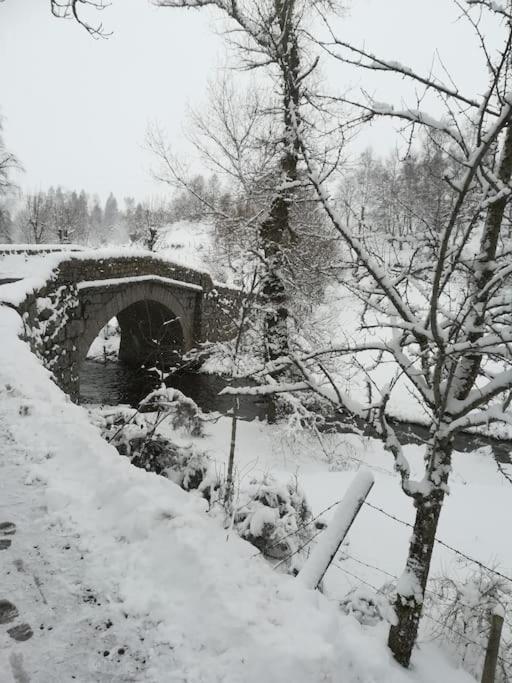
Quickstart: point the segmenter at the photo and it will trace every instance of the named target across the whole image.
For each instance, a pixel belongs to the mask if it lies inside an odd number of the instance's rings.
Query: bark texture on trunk
[[[428,472],[429,479],[435,486],[428,496],[420,496],[415,499],[416,515],[402,586],[399,582],[395,607],[398,624],[391,626],[388,639],[388,644],[396,661],[405,667],[409,666],[413,648],[416,641],[433,551],[437,529],[445,494],[452,454],[452,440],[433,442],[430,460],[432,464]]]
[[[283,119],[283,149],[280,160],[280,175],[279,186],[272,201],[267,219],[261,225],[260,234],[266,265],[266,273],[262,291],[268,307],[264,320],[265,347],[267,360],[271,361],[288,353],[288,322],[289,316],[287,292],[284,279],[285,261],[285,249],[291,235],[290,206],[295,191],[291,184],[297,180],[298,174],[299,144],[295,130],[300,104],[299,70],[300,66],[299,49],[295,27],[295,0],[276,0],[275,6],[281,32],[280,43],[282,47],[277,63],[281,76]]]

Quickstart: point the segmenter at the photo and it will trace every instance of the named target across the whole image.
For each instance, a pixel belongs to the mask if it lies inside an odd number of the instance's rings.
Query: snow
[[[191,283],[187,283],[169,278],[155,275],[148,275],[144,276],[125,277],[117,278],[112,278],[101,280],[95,280],[82,282],[77,285],[78,290],[98,287],[102,288],[110,286],[115,286],[137,282],[155,282],[168,285],[175,285],[185,289],[190,289],[196,291],[202,291],[203,289],[200,285],[196,285]]]
[[[104,363],[108,360],[117,360],[119,352],[120,340],[119,327],[116,318],[112,318],[104,327],[100,332],[91,345],[87,354],[87,358],[95,361]]]
[[[2,560],[27,570],[10,571],[3,584],[24,622],[31,624],[35,635],[24,643],[11,640],[2,626],[0,630],[0,671],[7,672],[5,681],[20,680],[20,671],[40,683],[75,678],[83,683],[101,680],[169,681],[247,683],[259,681],[308,683],[312,681],[397,683],[447,681],[455,683],[472,680],[456,669],[431,645],[415,654],[414,671],[406,672],[393,662],[386,647],[383,629],[364,630],[353,618],[341,614],[336,605],[318,593],[306,590],[293,578],[273,572],[250,545],[226,531],[205,512],[205,500],[185,492],[166,479],[134,468],[101,438],[83,409],[70,403],[17,335],[21,320],[12,309],[0,307],[0,323],[3,351],[0,367],[0,407],[2,450],[8,457],[1,458],[2,514],[19,525],[12,549],[4,550]]]
[[[405,597],[403,598],[415,597],[417,602],[422,602],[422,593],[420,584],[417,577],[410,571],[407,568],[401,575],[397,584],[397,591],[399,595]]]
[[[65,250],[33,255],[24,253],[18,253],[0,254],[0,301],[14,305],[21,303],[27,294],[44,286],[54,271],[62,261],[73,260],[97,260],[122,257],[137,257],[152,258],[158,260],[165,259],[172,263],[180,264],[180,259],[174,260],[168,257],[175,253],[172,249],[157,253],[135,247],[123,246],[117,246],[98,249],[84,248],[78,251]],[[19,281],[1,284],[1,280],[19,278]]]
[[[0,335],[4,351],[0,364],[0,448],[12,457],[0,461],[2,481],[10,483],[2,502],[19,528],[20,552],[52,598],[48,605],[12,571],[7,589],[29,623],[55,623],[56,646],[44,629],[28,642],[14,645],[0,629],[0,670],[9,670],[23,646],[21,667],[34,673],[42,660],[47,681],[66,679],[78,671],[80,680],[110,680],[114,675],[142,681],[283,681],[462,681],[471,679],[445,661],[435,646],[422,645],[414,656],[414,672],[398,670],[385,648],[385,626],[364,629],[336,609],[348,591],[364,581],[378,587],[388,580],[382,571],[400,578],[399,589],[412,590],[402,572],[411,530],[364,504],[347,537],[348,552],[335,561],[324,577],[325,598],[300,586],[300,582],[272,572],[251,547],[206,514],[204,502],[197,495],[186,494],[171,482],[134,469],[99,437],[83,410],[69,403],[16,335],[20,322],[15,312],[0,306]],[[324,436],[322,447],[295,427],[238,422],[236,467],[238,483],[256,472],[270,472],[284,483],[296,475],[316,515],[342,498],[361,462],[374,471],[376,483],[367,501],[410,523],[414,512],[411,502],[401,493],[392,458],[377,441],[349,435]],[[512,548],[502,543],[498,519],[508,519],[512,511],[509,483],[499,474],[489,452],[455,453],[450,489],[440,522],[439,537],[489,566],[498,563],[504,574],[512,575]],[[341,284],[330,288],[324,305],[315,312],[315,326],[328,331],[330,340],[389,343],[389,329],[360,330],[357,302]],[[35,283],[43,281],[67,254],[48,254],[43,257],[9,256],[0,261],[0,277],[21,276],[25,280],[0,286],[0,298],[14,300]],[[403,419],[426,421],[412,385],[402,378],[395,384],[388,406],[390,414]],[[231,421],[223,418],[207,425],[207,435],[197,443],[213,456],[218,471],[225,471]],[[365,376],[350,369],[342,358],[337,360],[334,375],[354,403],[366,399]],[[447,549],[435,546],[432,575],[444,572],[463,577],[463,570]],[[423,476],[423,449],[418,446],[403,446],[412,477]],[[192,240],[184,248],[173,247],[170,236],[167,257],[180,250],[185,265],[205,266]],[[391,366],[383,364],[369,372],[378,386],[385,386],[393,379]],[[258,532],[276,514],[261,507],[251,519],[251,531]],[[128,643],[131,655],[117,662],[102,655],[101,638],[112,652]],[[147,251],[118,249],[93,251],[94,258]],[[81,598],[87,586],[102,604],[93,610]],[[112,618],[116,627],[99,634],[96,627]],[[359,357],[368,368],[375,353],[367,351]],[[62,559],[63,538],[70,547]],[[184,239],[188,225],[177,231]],[[64,572],[67,581],[56,580]]]
[[[271,508],[264,506],[260,506],[254,513],[251,518],[250,525],[250,533],[255,537],[261,535],[265,524],[275,524],[278,514],[277,508]]]
[[[211,225],[207,223],[197,223],[184,220],[168,225],[159,232],[158,253],[174,262],[197,270],[210,271],[210,261],[213,248],[213,230]]]
[[[263,423],[239,421],[237,428],[237,469],[239,479],[256,476],[271,470],[273,475],[284,481],[297,476],[315,515],[343,498],[359,465],[370,468],[375,477],[375,484],[367,500],[371,504],[410,524],[414,521],[414,503],[401,492],[399,476],[393,471],[393,457],[385,452],[380,441],[348,434],[322,434],[323,447],[329,456],[329,460],[315,438],[296,431],[287,431],[285,425],[267,425]],[[439,538],[487,565],[497,565],[506,575],[512,575],[512,545],[502,542],[502,534],[498,520],[508,518],[512,513],[512,501],[509,484],[498,471],[489,449],[485,448],[471,453],[454,453],[449,495],[445,501],[438,531]],[[347,536],[351,555],[398,577],[402,574],[411,530],[364,504]],[[206,437],[199,444],[214,454],[221,472],[227,460],[230,420],[222,417],[217,423],[208,425]],[[436,544],[432,562],[432,575],[445,572],[460,575],[461,569],[456,555]],[[361,585],[356,581],[344,576],[333,566],[326,574],[324,586],[328,593],[343,596],[350,587]],[[404,445],[404,452],[411,466],[411,477],[422,479],[424,449],[418,445]],[[348,560],[343,565],[362,579],[379,586],[387,579],[378,571]]]
[[[324,575],[330,562],[333,558],[352,524],[354,519],[372,487],[374,483],[374,477],[368,469],[360,469],[343,498],[337,507],[330,524],[298,575],[298,580],[307,587],[314,589],[318,586]]]

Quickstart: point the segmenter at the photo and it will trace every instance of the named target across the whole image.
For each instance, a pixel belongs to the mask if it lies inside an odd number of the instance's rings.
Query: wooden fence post
[[[501,635],[504,618],[504,611],[502,605],[497,605],[493,611],[491,618],[491,625],[481,681],[481,683],[494,683]]]
[[[318,544],[314,549],[296,578],[307,587],[313,589],[317,588],[329,566],[334,558],[342,542],[349,530],[355,518],[374,483],[374,475],[367,469],[360,469],[335,511],[332,521],[322,535]]]

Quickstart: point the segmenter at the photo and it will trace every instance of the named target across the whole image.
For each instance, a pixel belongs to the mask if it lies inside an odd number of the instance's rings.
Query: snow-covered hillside
[[[304,590],[293,578],[273,572],[249,544],[227,533],[217,521],[206,516],[204,500],[182,491],[170,481],[134,468],[101,438],[83,409],[70,403],[18,336],[20,321],[15,311],[0,308],[0,333],[3,341],[0,380],[2,519],[17,524],[10,547],[1,551],[4,571],[2,597],[17,607],[10,623],[0,624],[0,670],[5,681],[48,683],[60,680],[178,682],[199,683],[268,681],[306,683],[325,681],[349,683],[467,681],[470,677],[452,667],[433,646],[426,645],[415,655],[413,671],[403,671],[393,662],[386,647],[383,629],[364,630],[354,618],[342,615],[336,605],[317,592]],[[28,640],[13,640],[8,631],[25,623],[34,633]]]
[[[213,226],[208,223],[184,221],[180,221],[168,225],[160,230],[157,245],[158,254],[175,262],[200,270],[209,271],[213,253]]]

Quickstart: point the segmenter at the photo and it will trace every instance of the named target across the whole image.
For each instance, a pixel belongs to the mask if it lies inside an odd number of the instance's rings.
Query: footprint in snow
[[[13,536],[16,532],[16,525],[11,522],[0,522],[0,550],[4,550],[8,549],[11,545],[12,541],[8,536]]]
[[[29,640],[33,635],[33,631],[29,624],[23,623],[10,628],[7,632],[10,636],[10,637],[19,642]]]
[[[6,624],[12,622],[19,614],[17,607],[14,604],[7,600],[0,600],[0,624]]]
[[[8,624],[14,621],[19,616],[19,612],[16,606],[8,600],[0,599],[0,624]],[[29,639],[33,636],[33,632],[29,624],[24,623],[13,626],[6,631],[10,637],[19,642],[25,641]]]
[[[7,624],[12,622],[19,616],[19,612],[17,608],[14,604],[7,600],[2,599],[0,602],[0,624]],[[17,641],[25,641],[29,639],[33,636],[33,632],[29,624],[24,623],[13,626],[6,631],[10,637]]]

